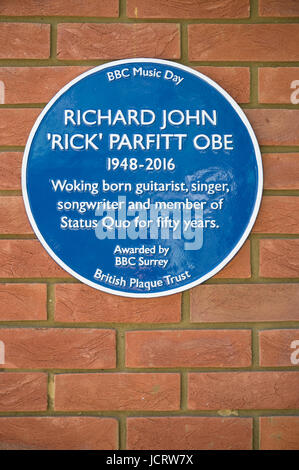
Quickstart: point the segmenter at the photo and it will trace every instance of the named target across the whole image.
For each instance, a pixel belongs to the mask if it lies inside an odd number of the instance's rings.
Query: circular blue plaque
[[[158,59],[128,59],[101,65],[79,76],[58,92],[41,113],[30,134],[25,150],[22,172],[22,183],[25,206],[33,229],[43,246],[59,265],[72,275],[90,286],[109,293],[131,297],[157,297],[182,291],[201,283],[215,274],[227,264],[242,246],[249,234],[258,213],[262,191],[262,167],[260,151],[253,131],[243,111],[221,87],[204,75],[183,65]]]

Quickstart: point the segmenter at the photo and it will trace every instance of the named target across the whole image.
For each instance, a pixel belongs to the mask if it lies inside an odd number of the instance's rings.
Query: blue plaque
[[[41,113],[30,134],[25,151],[22,173],[23,194],[27,213],[35,233],[46,250],[58,264],[72,275],[90,286],[109,293],[131,297],[156,297],[176,293],[195,286],[213,276],[227,264],[242,246],[249,234],[258,213],[262,191],[262,167],[260,151],[255,135],[243,111],[221,87],[204,75],[183,65],[158,59],[128,59],[101,65],[79,76],[58,92]]]

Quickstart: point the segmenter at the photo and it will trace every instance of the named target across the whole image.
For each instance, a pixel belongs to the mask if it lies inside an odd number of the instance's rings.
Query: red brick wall
[[[1,0],[0,7],[0,346],[5,345],[5,360],[0,373],[0,448],[78,449],[299,449],[299,91],[299,0],[67,0]],[[114,59],[137,56],[167,58],[194,67],[219,82],[244,108],[261,144],[265,175],[264,196],[260,213],[250,236],[237,256],[214,278],[184,294],[148,300],[123,298],[105,294],[82,285],[56,265],[35,238],[24,211],[20,186],[20,169],[23,151],[29,131],[41,109],[63,85],[88,68]]]

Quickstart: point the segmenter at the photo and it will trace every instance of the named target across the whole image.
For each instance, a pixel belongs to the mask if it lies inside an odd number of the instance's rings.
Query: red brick
[[[117,420],[112,418],[86,417],[0,417],[0,448],[3,450],[108,450],[117,449],[118,445],[118,427]]]
[[[273,109],[246,109],[245,112],[252,126],[260,145],[299,145],[299,110]]]
[[[181,0],[178,2],[175,0],[150,0],[127,0],[127,16],[130,18],[185,18],[189,19],[194,18],[249,18],[249,0],[214,0],[213,5],[205,0]]]
[[[299,16],[299,7],[298,0],[259,0],[259,12],[260,16],[273,17],[295,17]]]
[[[46,24],[26,23],[0,23],[0,59],[45,59],[49,58],[50,52],[50,25]]]
[[[299,154],[291,153],[286,153],[282,154],[263,154],[264,183],[264,189],[299,189]]]
[[[132,331],[126,333],[126,363],[127,367],[239,367],[246,367],[251,365],[251,330],[175,330],[173,331]]]
[[[299,366],[299,329],[284,329],[282,330],[265,330],[259,332],[260,352],[260,365],[263,366],[275,367],[286,366],[292,366],[296,365],[291,360],[292,355],[297,360]],[[291,346],[294,341],[298,341],[294,348]]]
[[[180,408],[180,374],[143,373],[124,373],[88,374],[69,374],[57,375],[55,378],[55,410],[61,411],[124,410],[153,410],[157,411],[176,410]]]
[[[118,17],[118,0],[83,0],[69,0],[65,3],[60,0],[43,0],[42,2],[39,0],[28,0],[24,1],[16,0],[1,0],[0,11],[0,15],[13,16],[70,16],[101,17]]]
[[[115,367],[115,334],[113,330],[93,329],[29,328],[2,328],[0,331],[0,340],[5,344],[5,368],[56,369],[110,369]]]
[[[259,103],[267,103],[292,104],[291,95],[294,94],[299,98],[299,94],[297,90],[299,83],[299,67],[269,67],[265,68],[260,68],[258,73],[259,79]],[[297,81],[297,84],[292,85],[293,81]]]
[[[16,146],[21,146],[25,145],[29,135],[34,123],[38,116],[41,112],[41,109],[34,108],[30,108],[24,109],[21,108],[17,109],[0,109],[0,145],[7,146],[11,145]]]
[[[297,61],[299,57],[297,44],[299,33],[299,25],[295,24],[193,24],[189,26],[189,61],[265,61]]]
[[[4,104],[46,103],[65,85],[73,79],[89,69],[91,67],[72,66],[68,67],[64,66],[56,67],[0,67],[0,79],[4,84]]]
[[[278,240],[276,239],[262,239],[260,242],[260,276],[265,277],[279,278],[281,277],[292,278],[299,277],[299,240],[293,239]]]
[[[242,103],[248,103],[250,100],[250,71],[248,67],[224,67],[202,66],[200,67],[193,67],[198,71],[209,77],[217,83],[227,91],[237,102]]]
[[[143,23],[141,24],[87,24],[62,23],[58,26],[57,55],[59,59],[77,60],[84,59],[117,59],[129,57],[156,57],[174,59],[180,58],[180,34],[178,25],[174,24]]]
[[[0,411],[43,411],[47,409],[47,383],[48,381],[47,374],[41,373],[8,373],[2,372],[0,375]],[[1,447],[1,441],[0,443],[0,449]]]
[[[38,278],[42,277],[49,278],[54,277],[69,278],[71,277],[66,271],[59,267],[57,263],[49,256],[38,240],[11,240],[0,240],[0,256],[1,260],[0,269],[0,277],[9,278]]]
[[[0,321],[11,321],[34,320],[47,320],[47,289],[45,284],[0,284]]]
[[[228,278],[251,278],[251,272],[250,249],[250,242],[247,240],[239,251],[225,267],[213,277],[217,279]]]
[[[278,233],[299,234],[299,198],[295,196],[264,196],[262,200],[262,204],[255,224],[252,231],[254,233]]]
[[[21,174],[22,156],[23,156],[21,152],[0,152],[0,190],[19,190],[21,187]]]
[[[164,323],[179,322],[181,317],[181,294],[177,294],[165,297],[141,299],[128,298],[107,294],[97,290],[81,284],[57,284],[56,288],[55,302],[56,300],[55,316],[55,320],[59,322],[109,322],[132,323]]]
[[[188,407],[193,410],[197,409],[206,410],[213,410],[228,409],[232,410],[245,409],[293,409],[298,407],[299,403],[298,386],[299,388],[299,373],[295,372],[263,372],[236,372],[202,373],[189,373],[189,386]]]
[[[299,416],[280,417],[276,416],[274,417],[260,417],[260,450],[299,450]]]
[[[29,222],[25,209],[22,196],[4,196],[0,198],[0,233],[5,234],[32,234],[33,232],[32,228]]]
[[[151,417],[147,418],[127,418],[127,448],[134,450],[179,450],[183,449],[204,450],[250,450],[252,447],[252,420],[248,418],[230,418],[198,417]]]
[[[190,299],[191,321],[194,322],[210,323],[233,322],[254,322],[299,321],[299,312],[298,308],[299,300],[299,285],[293,284],[260,284],[242,285],[234,284],[232,285],[200,285],[190,291]]]

